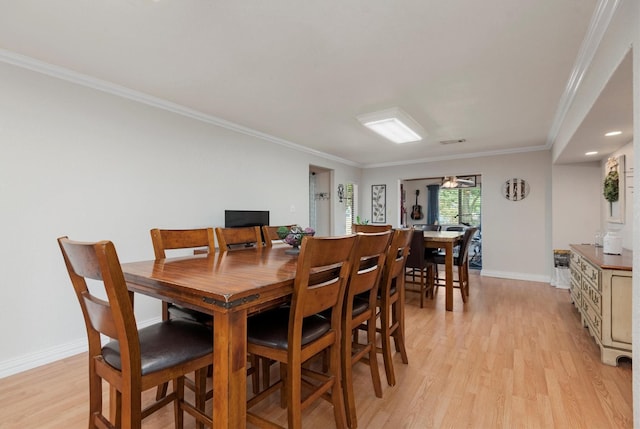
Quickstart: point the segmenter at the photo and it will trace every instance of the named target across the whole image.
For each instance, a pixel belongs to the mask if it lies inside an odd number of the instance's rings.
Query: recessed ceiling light
[[[407,114],[397,107],[386,109],[387,110],[360,115],[357,118],[363,125],[384,137],[396,143],[405,143],[419,141],[423,139],[426,134],[420,125]]]
[[[591,152],[586,152],[585,155],[588,156],[592,156],[598,154],[598,152],[596,151],[589,151]]]
[[[622,131],[613,131],[606,133],[605,136],[610,137],[610,136],[614,136],[622,134]]]

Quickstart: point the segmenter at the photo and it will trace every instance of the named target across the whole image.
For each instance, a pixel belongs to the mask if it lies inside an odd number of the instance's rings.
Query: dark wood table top
[[[292,293],[297,261],[297,256],[284,253],[290,246],[281,246],[241,250],[210,254],[203,254],[184,257],[136,262],[122,264],[123,271],[130,288],[138,292],[161,299],[189,306],[211,314],[216,311],[225,311],[238,306],[246,306],[250,303]]]

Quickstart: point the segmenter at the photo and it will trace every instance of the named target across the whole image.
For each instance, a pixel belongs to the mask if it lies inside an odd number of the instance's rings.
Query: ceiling
[[[598,0],[461,0],[452,2],[429,0],[366,0],[302,2],[298,0],[55,0],[0,0],[0,48],[5,53],[17,54],[181,106],[206,118],[217,118],[255,131],[274,141],[301,146],[358,166],[366,167],[549,148],[548,136]],[[384,140],[361,126],[356,115],[395,106],[402,108],[429,133],[423,141],[398,145]],[[446,145],[439,142],[460,139],[466,142]],[[631,79],[628,75],[629,100],[631,96]]]

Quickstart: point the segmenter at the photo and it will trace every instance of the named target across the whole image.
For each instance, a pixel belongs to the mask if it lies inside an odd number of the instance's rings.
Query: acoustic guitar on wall
[[[419,190],[416,190],[416,202],[412,209],[411,218],[411,219],[415,220],[419,220],[423,218],[424,216],[422,212],[422,206],[418,204],[418,200]]]

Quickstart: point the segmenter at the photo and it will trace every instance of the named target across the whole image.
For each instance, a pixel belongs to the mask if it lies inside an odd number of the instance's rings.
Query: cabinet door
[[[621,342],[631,344],[632,340],[632,278],[627,276],[621,276],[614,273],[611,278],[611,336],[613,341]]]

